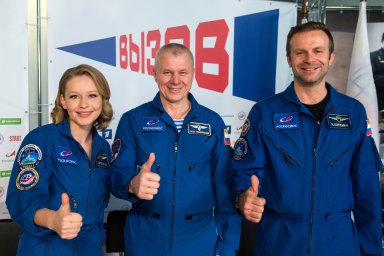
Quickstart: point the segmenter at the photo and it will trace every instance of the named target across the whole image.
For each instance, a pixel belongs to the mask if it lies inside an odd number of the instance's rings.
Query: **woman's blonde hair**
[[[60,80],[56,99],[55,100],[55,105],[51,113],[52,120],[54,124],[61,122],[64,118],[68,118],[67,110],[63,108],[60,99],[61,95],[64,95],[68,81],[75,77],[85,75],[92,79],[95,84],[98,91],[102,98],[102,110],[100,115],[95,121],[94,125],[96,129],[101,130],[107,128],[112,119],[113,115],[113,110],[111,105],[109,101],[111,95],[109,86],[107,80],[101,72],[95,68],[89,65],[85,64],[81,64],[81,65],[71,68],[65,71]]]

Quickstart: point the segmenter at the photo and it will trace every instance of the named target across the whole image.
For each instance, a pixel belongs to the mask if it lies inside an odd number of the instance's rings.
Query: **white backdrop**
[[[17,150],[29,128],[28,103],[28,72],[27,68],[28,62],[28,44],[27,21],[27,4],[22,4],[18,1],[2,1],[0,11],[0,57],[0,86],[1,90],[0,97],[0,196],[0,219],[10,219],[5,204],[6,194],[10,174]]]
[[[115,112],[114,120],[104,136],[111,142],[120,116],[126,111],[145,102],[152,100],[158,90],[150,71],[156,47],[163,45],[169,38],[184,38],[176,41],[189,45],[196,58],[196,78],[191,91],[200,103],[218,112],[230,129],[230,134],[232,145],[238,137],[245,118],[255,101],[246,98],[247,91],[253,91],[253,82],[248,82],[247,75],[253,81],[263,80],[266,70],[262,68],[271,62],[275,73],[268,83],[273,87],[273,93],[283,90],[292,79],[285,57],[285,39],[290,27],[296,24],[296,4],[256,0],[198,0],[190,1],[168,0],[158,1],[154,0],[144,1],[122,0],[105,1],[97,0],[69,0],[63,1],[51,0],[47,2],[48,22],[47,27],[48,49],[48,62],[49,102],[52,109],[60,77],[66,69],[82,63],[86,63],[94,66],[103,72],[109,82],[112,93],[111,101]],[[248,55],[239,46],[246,44],[250,54],[256,52],[261,55],[271,48],[273,53],[258,60],[258,54],[246,63],[241,61]],[[236,97],[233,88],[233,70],[239,73],[237,86],[242,88],[243,92]],[[260,34],[259,38],[247,38],[249,29]],[[276,22],[275,30],[269,28],[269,17]],[[242,33],[242,39],[235,40],[235,33]],[[235,60],[235,50],[244,54]],[[260,71],[256,77],[252,69],[253,65]],[[251,66],[250,72],[243,71]],[[260,42],[262,49],[257,48]],[[128,207],[125,203],[122,207]]]

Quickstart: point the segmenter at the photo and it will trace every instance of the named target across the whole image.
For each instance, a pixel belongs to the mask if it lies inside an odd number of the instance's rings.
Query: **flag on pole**
[[[366,1],[362,0],[360,3],[360,7],[358,21],[353,45],[352,54],[348,78],[346,94],[360,101],[364,105],[369,121],[367,121],[367,133],[369,128],[378,150],[380,145],[378,123],[378,111],[377,98],[370,59],[370,55],[368,37],[367,28],[366,5]]]

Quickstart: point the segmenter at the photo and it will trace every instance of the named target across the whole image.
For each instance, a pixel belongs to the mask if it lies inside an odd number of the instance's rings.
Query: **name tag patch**
[[[195,122],[191,122],[187,124],[188,128],[188,134],[194,134],[198,135],[211,136],[211,128],[210,124],[199,123]]]
[[[142,124],[141,131],[146,132],[151,132],[156,131],[154,132],[160,131],[164,131],[165,129],[165,125],[163,121],[158,118],[154,117],[144,117]]]
[[[327,117],[328,126],[329,128],[338,129],[350,129],[351,125],[351,120],[349,116],[350,115],[336,114],[329,114]]]
[[[77,159],[70,148],[62,146],[56,145],[55,146],[55,150],[56,158],[59,163],[66,164],[77,165]]]
[[[300,129],[298,112],[294,112],[292,113],[280,113],[274,114],[274,126],[276,130],[295,129]]]
[[[94,165],[102,168],[109,168],[110,166],[107,155],[105,154],[100,153],[96,158]]]

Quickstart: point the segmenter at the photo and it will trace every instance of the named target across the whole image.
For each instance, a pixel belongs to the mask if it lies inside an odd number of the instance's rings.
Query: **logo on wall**
[[[9,136],[9,142],[20,142],[22,138],[23,137],[19,135],[17,136]]]
[[[8,158],[17,156],[16,155],[16,150],[14,150],[6,154],[7,159]]]
[[[153,75],[153,64],[156,52],[162,44],[180,40],[189,48],[193,39],[195,48],[191,49],[195,57],[195,79],[198,86],[203,89],[223,93],[229,86],[229,61],[233,58],[233,95],[242,98],[254,101],[258,101],[275,93],[275,85],[277,54],[279,9],[267,11],[240,16],[234,18],[234,31],[230,32],[227,20],[223,19],[199,22],[196,27],[186,24],[182,24],[174,27],[162,28],[156,28],[136,34],[125,34],[59,47],[57,49],[136,73]],[[233,52],[228,52],[226,45],[228,41],[234,42]],[[214,38],[214,44],[205,47],[206,38]],[[233,34],[234,38],[227,38]]]
[[[0,134],[0,143],[1,145],[4,141],[4,138],[2,134]]]
[[[102,138],[107,139],[112,139],[112,129],[106,129],[102,131]]]
[[[6,159],[2,159],[2,162],[5,163],[9,163],[13,162],[16,156],[16,150],[14,150],[5,154]]]
[[[228,134],[231,134],[232,133],[232,129],[231,125],[225,125],[225,129],[227,130]]]
[[[240,111],[238,114],[238,119],[240,120],[244,120],[246,117],[246,113],[244,111]]]

